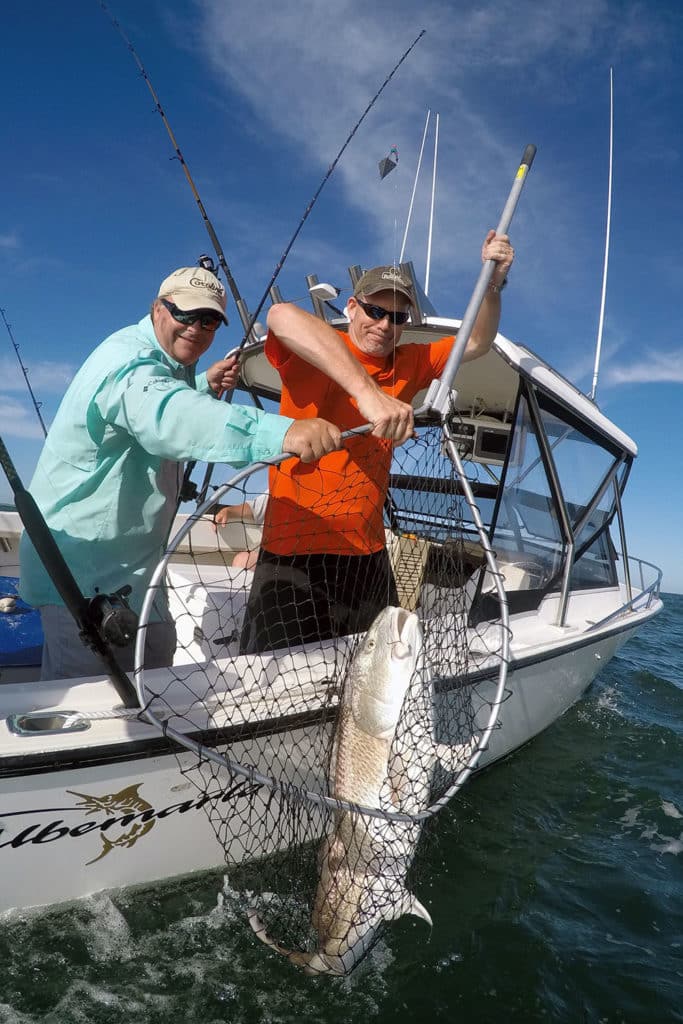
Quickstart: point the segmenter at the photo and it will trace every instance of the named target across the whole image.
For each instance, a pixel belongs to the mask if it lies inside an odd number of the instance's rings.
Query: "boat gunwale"
[[[69,746],[58,750],[43,750],[18,754],[0,754],[0,780],[64,770],[75,770],[118,761],[125,762],[139,758],[145,759],[171,754],[183,754],[184,748],[174,746],[169,738],[150,725],[154,732],[153,736],[122,739],[113,743]],[[659,597],[656,603],[643,610],[630,612],[625,619],[599,631],[594,627],[573,638],[555,639],[553,643],[520,656],[511,655],[509,666],[510,674],[599,643],[636,628],[661,611],[662,603]],[[211,747],[219,744],[260,738],[323,723],[335,706],[328,699],[325,706],[296,714],[189,733],[199,738],[204,746]],[[463,679],[440,678],[435,681],[435,692],[441,695],[469,686],[475,686],[495,678],[495,669],[489,666],[469,673]],[[85,733],[77,736],[85,740]],[[82,756],[75,756],[77,750]]]

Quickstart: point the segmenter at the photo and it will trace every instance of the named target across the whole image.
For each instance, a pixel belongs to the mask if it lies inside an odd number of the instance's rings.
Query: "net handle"
[[[454,381],[497,262],[490,258],[483,264],[472,295],[466,309],[459,329],[440,378],[432,382],[425,398],[424,410],[431,410],[443,415],[447,414],[452,404],[451,393]],[[506,234],[518,203],[523,186],[536,154],[536,145],[528,144],[524,151],[509,194],[496,229],[496,235]]]

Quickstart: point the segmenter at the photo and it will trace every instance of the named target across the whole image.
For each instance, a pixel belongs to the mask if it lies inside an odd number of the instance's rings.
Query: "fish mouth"
[[[393,608],[394,613],[392,623],[392,638],[393,642],[392,657],[402,659],[414,656],[417,648],[418,638],[418,619],[415,613],[402,608]]]

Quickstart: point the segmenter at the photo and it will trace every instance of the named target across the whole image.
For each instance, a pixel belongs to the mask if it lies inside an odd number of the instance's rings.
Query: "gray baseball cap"
[[[370,296],[378,292],[388,290],[398,292],[406,297],[414,305],[414,297],[410,280],[397,267],[388,265],[376,267],[364,272],[358,281],[354,289],[354,298],[362,295]]]

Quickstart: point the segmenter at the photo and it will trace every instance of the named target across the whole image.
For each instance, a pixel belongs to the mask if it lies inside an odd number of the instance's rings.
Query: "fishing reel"
[[[203,254],[198,257],[197,265],[213,274],[217,277],[219,276],[219,271],[212,257],[207,254]]]
[[[178,503],[183,503],[197,500],[199,493],[199,489],[197,485],[194,481],[188,479],[183,481],[178,498]]]
[[[131,585],[126,585],[110,595],[98,595],[89,602],[88,611],[90,620],[99,634],[106,643],[119,647],[129,646],[134,641],[138,625],[138,616],[130,607],[126,599],[132,591]]]

